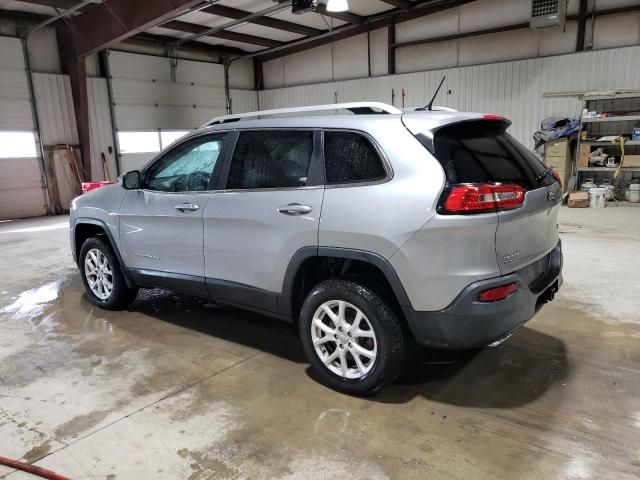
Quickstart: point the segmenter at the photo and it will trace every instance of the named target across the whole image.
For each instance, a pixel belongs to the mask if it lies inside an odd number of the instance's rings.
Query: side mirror
[[[123,181],[123,185],[125,189],[130,190],[137,189],[141,187],[141,178],[140,171],[136,170],[127,172],[124,176]]]

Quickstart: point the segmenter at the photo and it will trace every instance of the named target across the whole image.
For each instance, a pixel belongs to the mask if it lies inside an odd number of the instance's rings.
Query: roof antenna
[[[439,85],[429,103],[423,108],[417,110],[421,110],[432,111],[433,109],[433,104],[437,96],[441,89],[446,78],[444,75]]]

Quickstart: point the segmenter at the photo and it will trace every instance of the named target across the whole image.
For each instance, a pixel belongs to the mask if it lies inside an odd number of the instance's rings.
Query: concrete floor
[[[310,378],[295,333],[284,324],[184,296],[160,291],[144,292],[129,312],[115,313],[97,310],[84,300],[81,282],[70,257],[67,242],[66,216],[0,223],[0,455],[32,462],[76,479],[324,479],[351,478],[374,479],[626,479],[640,476],[640,208],[622,206],[600,210],[561,210],[561,227],[565,250],[565,284],[558,297],[506,343],[472,357],[431,357],[373,399],[350,398],[327,389]],[[16,480],[34,477],[0,467],[0,477]]]

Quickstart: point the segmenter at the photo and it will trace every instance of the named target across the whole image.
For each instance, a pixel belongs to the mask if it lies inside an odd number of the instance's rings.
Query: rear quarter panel
[[[336,247],[370,251],[388,259],[418,230],[434,215],[437,200],[444,186],[444,173],[438,163],[399,120],[373,123],[363,129],[379,148],[391,167],[392,178],[381,183],[332,186],[326,187],[320,223],[319,242],[320,247]]]
[[[495,238],[498,221],[497,213],[488,213],[477,215],[436,215],[390,258],[390,262],[401,280],[414,310],[423,311],[433,311],[442,309],[450,305],[463,289],[471,283],[500,275],[495,252]]]

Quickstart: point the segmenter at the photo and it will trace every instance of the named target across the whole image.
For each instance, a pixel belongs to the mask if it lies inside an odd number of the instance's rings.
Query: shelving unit
[[[582,120],[583,123],[592,123],[609,122],[632,121],[640,121],[640,115],[626,115],[624,116],[620,116],[598,117],[584,117]]]
[[[580,145],[604,146],[611,147],[616,147],[616,145],[620,146],[619,145],[611,142],[601,141],[582,141]],[[625,142],[625,146],[640,146],[640,140],[630,140]]]
[[[632,178],[640,175],[640,167],[623,167],[618,177],[614,178],[617,167],[591,167],[579,166],[581,147],[588,146],[591,152],[596,148],[601,148],[606,153],[619,159],[622,147],[620,143],[614,142],[590,140],[581,140],[583,129],[588,132],[589,137],[617,136],[621,135],[630,136],[634,126],[640,122],[640,96],[626,94],[622,95],[584,97],[584,108],[588,111],[595,111],[599,113],[609,112],[610,116],[602,117],[583,117],[575,158],[576,162],[576,189],[589,177],[597,183],[601,183],[606,179],[610,180],[616,187],[616,195],[619,199],[624,198],[624,191],[627,185]],[[624,155],[640,155],[640,140],[626,140],[624,147]]]

